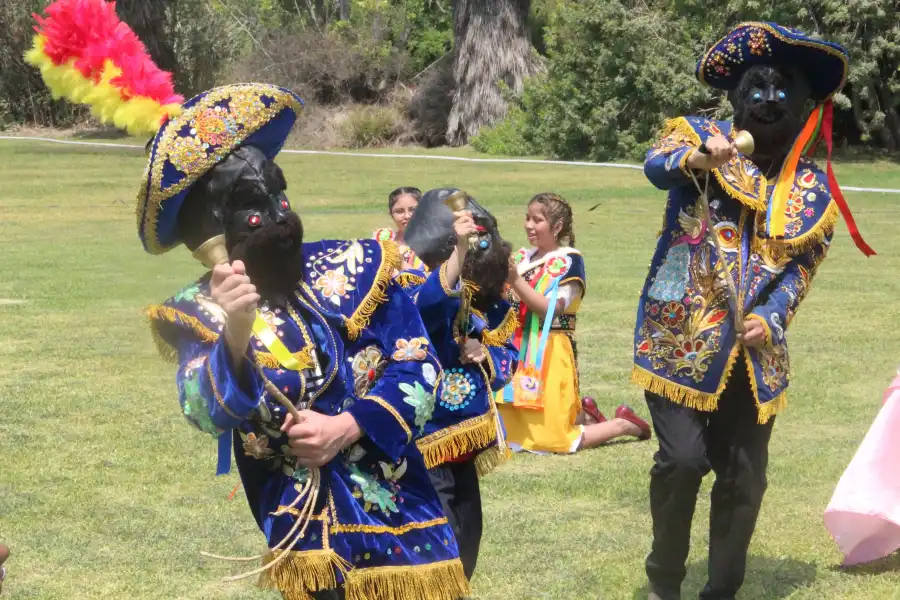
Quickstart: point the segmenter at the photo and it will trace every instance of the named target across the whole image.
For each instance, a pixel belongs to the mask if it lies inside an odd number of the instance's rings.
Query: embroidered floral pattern
[[[706,246],[701,246],[692,258],[691,271],[693,285],[686,306],[679,302],[668,302],[661,308],[659,319],[653,317],[645,305],[645,320],[640,329],[635,351],[640,356],[649,357],[655,370],[664,371],[670,376],[688,377],[699,383],[703,380],[713,358],[719,350],[720,324],[727,316],[727,304],[722,293],[724,285],[716,273],[710,249]],[[652,305],[656,303],[651,300],[648,304]]]
[[[758,56],[764,56],[771,53],[771,49],[767,33],[764,30],[756,28],[748,29],[749,33],[749,40],[747,44],[750,50],[751,54]]]
[[[415,418],[414,423],[419,429],[421,433],[434,411],[435,403],[435,399],[434,395],[425,389],[419,382],[415,382],[414,386],[408,383],[401,383],[398,387],[405,395],[404,402],[415,409]]]
[[[683,321],[685,316],[685,306],[678,302],[669,302],[662,311],[662,322],[667,326],[671,327],[680,325]]]
[[[545,267],[546,273],[555,278],[559,277],[568,271],[571,265],[571,260],[567,257],[555,257],[548,261],[547,260]]]
[[[435,385],[437,381],[437,374],[435,369],[433,365],[429,363],[424,363],[422,366],[423,377],[426,382],[431,386]]]
[[[195,284],[185,288],[175,295],[173,299],[178,302],[185,301],[189,302],[194,300],[196,296],[200,294],[200,286],[197,284]]]
[[[768,387],[771,392],[776,392],[784,386],[789,370],[789,362],[786,348],[782,343],[770,349],[762,350],[758,350],[757,354],[762,372],[763,383]]]
[[[183,173],[188,174],[201,169],[207,160],[207,152],[206,148],[201,140],[195,137],[179,137],[174,140],[168,158],[175,168]]]
[[[356,498],[364,501],[364,511],[369,512],[376,508],[386,515],[399,512],[396,502],[396,494],[382,486],[373,475],[361,471],[356,464],[350,464],[350,476],[355,485],[352,495]]]
[[[195,136],[205,144],[204,148],[208,148],[210,144],[217,146],[227,143],[238,134],[238,125],[233,115],[223,107],[218,105],[200,112],[190,122],[192,127],[191,134]]]
[[[396,342],[396,349],[392,355],[393,360],[400,362],[405,361],[423,361],[427,356],[427,350],[428,340],[423,337],[408,339],[398,339]]]
[[[247,433],[241,432],[240,434],[243,441],[243,448],[245,453],[249,456],[258,460],[264,460],[274,456],[274,452],[269,446],[269,438],[265,435],[258,436],[254,433]]]
[[[341,298],[349,291],[355,290],[355,287],[349,283],[349,278],[345,275],[343,267],[332,270],[328,270],[315,281],[314,286],[323,296],[334,304],[340,307]]]
[[[383,372],[387,364],[380,349],[375,345],[365,348],[350,359],[351,367],[354,377],[354,392],[359,397],[365,396],[372,388]]]
[[[452,411],[460,410],[467,407],[475,394],[475,387],[473,382],[471,376],[460,368],[454,368],[446,371],[442,387],[440,405]]]

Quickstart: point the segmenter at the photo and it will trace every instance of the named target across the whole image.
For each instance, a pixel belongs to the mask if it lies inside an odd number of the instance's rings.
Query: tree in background
[[[505,116],[508,104],[503,91],[504,86],[517,94],[521,93],[525,79],[539,71],[539,64],[533,50],[528,22],[530,0],[456,0],[454,4],[454,30],[455,44],[453,70],[456,88],[448,121],[447,140],[454,145],[463,145],[484,126],[494,124]]]
[[[120,19],[131,28],[143,43],[151,57],[157,66],[166,71],[174,73],[178,67],[172,46],[169,23],[171,11],[172,0],[158,0],[154,2],[149,2],[145,0],[116,0],[116,11]]]
[[[706,0],[583,0],[559,2],[546,33],[548,59],[546,76],[530,81],[505,122],[484,130],[472,142],[478,150],[499,153],[523,153],[598,160],[640,159],[665,119],[678,115],[699,112],[727,118],[730,113],[720,94],[702,88],[692,76],[697,59],[718,38],[739,22],[750,20],[776,21],[844,44],[851,53],[851,74],[843,95],[836,96],[836,133],[847,143],[863,143],[893,151],[900,148],[900,31],[895,22],[900,10],[899,0],[728,0],[712,5]]]

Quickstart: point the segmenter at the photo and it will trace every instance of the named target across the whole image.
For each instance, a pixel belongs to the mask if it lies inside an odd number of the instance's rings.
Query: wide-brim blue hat
[[[697,65],[696,74],[700,82],[717,89],[730,90],[735,88],[744,70],[757,65],[794,66],[804,73],[809,80],[812,98],[819,102],[827,100],[841,89],[846,82],[849,70],[849,54],[841,45],[813,38],[797,30],[766,22],[746,22],[737,26],[710,49]]]
[[[303,106],[302,100],[289,90],[268,84],[249,83],[223,86],[201,93],[185,103],[183,113],[169,120],[160,129],[151,144],[148,163],[137,200],[137,221],[139,235],[146,251],[152,254],[160,254],[182,243],[177,234],[178,213],[191,186],[236,148],[242,145],[251,145],[260,149],[270,160],[280,152]]]

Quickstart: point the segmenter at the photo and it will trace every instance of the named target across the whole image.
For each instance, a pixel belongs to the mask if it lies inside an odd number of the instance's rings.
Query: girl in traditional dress
[[[386,228],[377,229],[373,234],[373,238],[382,241],[392,240],[398,245],[404,262],[404,268],[409,269],[425,270],[425,265],[405,243],[404,237],[406,228],[416,209],[422,194],[418,188],[412,187],[400,187],[390,193],[388,205],[390,215],[394,223],[394,229]]]
[[[518,370],[512,382],[496,397],[512,449],[566,453],[597,446],[622,436],[632,436],[645,441],[650,438],[650,426],[624,404],[617,408],[614,419],[607,420],[591,398],[580,399],[576,340],[576,316],[585,292],[585,268],[581,253],[574,248],[573,216],[570,205],[557,194],[543,193],[532,198],[527,207],[525,229],[531,248],[522,248],[513,255],[510,278],[510,300],[519,313],[519,327],[514,340],[520,350]]]

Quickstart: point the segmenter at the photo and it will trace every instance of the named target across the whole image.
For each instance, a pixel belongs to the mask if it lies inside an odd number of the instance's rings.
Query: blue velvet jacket
[[[234,454],[250,507],[271,549],[287,536],[295,522],[296,508],[275,516],[280,507],[291,506],[309,474],[287,452],[287,439],[279,430],[287,411],[271,396],[266,379],[294,403],[328,415],[350,412],[364,431],[364,438],[321,468],[321,488],[312,521],[305,535],[289,548],[293,554],[267,573],[264,582],[293,597],[345,583],[349,597],[382,600],[431,597],[453,600],[466,595],[467,584],[459,562],[456,542],[414,441],[424,433],[433,411],[440,369],[413,301],[390,279],[400,261],[394,243],[364,240],[305,243],[306,270],[287,306],[261,313],[288,349],[307,367],[300,372],[284,369],[258,338],[251,339],[240,385],[230,362],[222,333],[225,314],[210,298],[208,275],[159,306],[150,307],[151,326],[162,351],[179,362],[177,381],[183,413],[194,427],[219,438],[221,447],[234,437]]]
[[[446,266],[428,274],[406,269],[400,277],[407,282],[404,287],[416,303],[429,335],[436,356],[443,368],[433,416],[426,425],[425,434],[417,443],[429,468],[477,454],[475,460],[479,475],[485,475],[509,457],[499,416],[494,401],[494,393],[504,387],[514,372],[518,353],[511,341],[518,325],[515,315],[506,300],[499,300],[484,313],[473,309],[470,314],[468,336],[481,341],[487,351],[487,360],[482,364],[464,364],[460,359],[461,347],[454,335],[454,325],[461,303],[459,284],[453,290],[446,282]]]
[[[649,151],[645,165],[646,176],[658,188],[669,191],[663,226],[640,299],[634,336],[634,380],[646,389],[699,410],[714,411],[734,365],[746,362],[761,424],[785,407],[790,369],[785,331],[808,291],[812,279],[829,246],[837,214],[825,174],[811,162],[801,159],[786,211],[787,228],[784,240],[768,239],[765,234],[767,200],[774,187],[743,154],[712,173],[709,185],[710,224],[702,221],[696,204],[699,193],[685,166],[688,155],[713,134],[730,134],[731,124],[692,116],[670,121],[661,141]],[[720,258],[735,280],[744,317],[763,323],[767,336],[766,346],[755,350],[738,343],[727,301],[727,287],[717,275]],[[718,237],[724,256],[718,257],[714,244],[706,238],[707,227]]]

